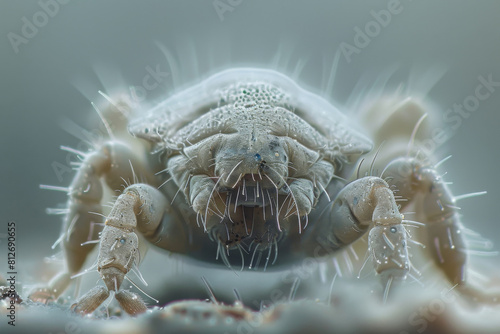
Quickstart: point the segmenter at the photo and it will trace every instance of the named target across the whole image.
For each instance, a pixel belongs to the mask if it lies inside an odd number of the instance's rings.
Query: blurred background
[[[128,86],[134,86],[135,98],[147,106],[216,71],[235,66],[253,66],[278,69],[289,75],[297,74],[300,83],[340,106],[344,104],[360,81],[368,87],[382,76],[393,72],[386,89],[393,91],[402,83],[417,83],[412,87],[423,92],[429,89],[428,97],[443,115],[454,105],[472,101],[481,82],[478,77],[500,83],[500,1],[373,1],[272,1],[226,0],[204,1],[111,1],[28,0],[0,2],[0,86],[0,157],[0,194],[1,234],[6,233],[8,220],[17,223],[18,271],[33,274],[34,265],[53,252],[50,247],[59,236],[60,217],[45,214],[46,207],[56,207],[66,201],[64,193],[38,189],[40,184],[68,187],[74,173],[64,172],[68,166],[67,153],[58,149],[61,144],[77,148],[80,141],[63,128],[69,121],[92,130],[96,118],[89,101],[101,102],[98,89],[110,93],[121,92],[133,96]],[[455,195],[486,190],[488,195],[460,201],[464,224],[497,243],[495,249],[500,249],[500,233],[498,211],[500,196],[499,162],[500,86],[492,86],[490,95],[464,116],[449,114],[460,118],[460,123],[446,122],[442,129],[454,136],[436,151],[439,157],[454,156],[442,167]],[[332,91],[325,91],[336,52],[341,53]],[[151,88],[147,88],[143,81],[148,75],[154,79]],[[5,271],[5,257],[0,256],[0,272]],[[498,267],[500,259],[492,256],[488,261]]]

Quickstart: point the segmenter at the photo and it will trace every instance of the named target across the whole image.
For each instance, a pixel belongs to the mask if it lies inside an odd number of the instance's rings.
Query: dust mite
[[[146,115],[135,117],[131,106],[123,99],[113,100],[103,93],[109,105],[98,109],[110,137],[90,152],[76,152],[82,161],[68,191],[68,208],[64,212],[64,229],[59,240],[65,255],[66,268],[45,287],[32,291],[30,299],[45,300],[60,296],[76,276],[97,269],[105,285],[92,288],[74,304],[73,309],[82,314],[92,313],[112,292],[123,309],[131,315],[147,311],[146,303],[136,294],[121,287],[132,272],[142,281],[139,269],[141,250],[151,245],[206,261],[220,258],[224,264],[256,267],[262,256],[264,271],[270,266],[286,266],[311,256],[331,256],[367,234],[369,258],[382,283],[385,299],[391,286],[407,277],[411,269],[407,244],[412,241],[404,225],[421,225],[428,235],[430,256],[452,286],[466,297],[485,303],[495,303],[499,297],[475,289],[465,282],[466,250],[453,196],[436,171],[432,157],[423,155],[417,146],[423,132],[431,126],[424,104],[414,99],[405,99],[394,108],[368,108],[364,115],[367,136],[335,107],[324,99],[301,88],[289,78],[272,70],[243,68],[226,70],[165,100]],[[367,176],[359,177],[359,158],[383,142],[385,154],[373,159]],[[103,185],[120,192],[100,230],[103,201]],[[97,244],[99,248],[97,262],[83,271],[84,260]],[[418,222],[406,220],[401,213],[410,204],[417,208]],[[229,252],[237,252],[238,256],[228,258]],[[375,177],[372,171],[382,171]]]

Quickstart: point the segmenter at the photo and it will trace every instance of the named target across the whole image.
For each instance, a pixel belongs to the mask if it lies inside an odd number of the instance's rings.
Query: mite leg
[[[314,233],[308,237],[306,249],[316,256],[325,252],[333,254],[335,250],[352,243],[364,234],[371,227],[368,238],[369,251],[373,259],[374,266],[387,292],[394,280],[400,280],[405,278],[409,270],[409,264],[406,243],[406,232],[402,225],[402,217],[399,211],[392,192],[385,181],[377,177],[364,177],[348,184],[341,190],[329,208],[319,219]]]
[[[145,184],[135,184],[126,188],[123,194],[119,196],[105,222],[105,226],[101,234],[97,267],[106,289],[99,287],[91,290],[74,304],[74,310],[79,313],[87,314],[93,312],[107,297],[110,291],[114,291],[116,298],[124,310],[131,315],[145,312],[147,306],[136,294],[125,290],[120,290],[123,281],[131,270],[137,270],[141,258],[138,247],[138,232],[153,243],[161,243],[161,247],[167,250],[175,252],[186,252],[188,245],[187,233],[182,233],[182,222],[172,220],[168,217],[163,218],[165,213],[171,211],[170,202],[158,189]]]
[[[388,165],[383,175],[384,179],[395,188],[397,195],[416,204],[418,218],[424,223],[428,238],[428,244],[433,260],[453,285],[466,296],[470,296],[474,300],[484,303],[499,303],[500,295],[487,294],[466,284],[466,271],[467,249],[462,231],[462,227],[453,196],[434,168],[423,165],[420,161],[412,158],[399,158]]]
[[[100,180],[100,177],[108,171],[110,166],[110,160],[108,147],[104,146],[100,150],[94,151],[86,156],[74,179],[70,187],[68,205],[69,212],[64,218],[62,242],[66,263],[66,267],[65,271],[61,272],[50,281],[47,289],[41,289],[36,291],[29,296],[33,300],[44,300],[58,297],[67,287],[71,281],[70,277],[80,271],[87,256],[96,244],[90,244],[82,245],[89,237],[90,227],[92,223],[96,223],[100,221],[99,214],[102,214],[101,201],[103,191]],[[98,237],[95,232],[91,239]]]
[[[186,156],[178,155],[169,159],[167,167],[171,174],[174,181],[184,195],[187,202],[199,216],[206,231],[210,221],[209,219],[215,215],[223,216],[225,211],[225,202],[221,200],[220,196],[215,196],[216,187],[220,184],[219,181],[226,176],[222,174],[219,179],[215,180],[207,175],[207,171],[200,167],[195,166],[194,162]],[[221,219],[217,217],[217,219],[212,219],[211,223],[218,223]]]
[[[318,199],[323,192],[326,192],[325,188],[326,188],[334,174],[334,168],[332,164],[326,161],[321,160],[313,165],[308,169],[308,175],[297,175],[293,173],[290,175],[297,179],[290,183],[289,188],[293,195],[294,196],[289,199],[295,202],[291,204],[296,206],[296,210],[290,210],[301,217],[309,214],[312,208],[316,206]]]
[[[406,155],[408,151],[408,143],[413,142],[415,148],[410,152],[420,148],[419,143],[429,138],[433,138],[433,130],[444,126],[439,123],[440,117],[434,114],[434,109],[429,107],[425,102],[417,98],[411,97],[404,98],[396,96],[392,97],[388,96],[377,100],[367,108],[361,112],[360,120],[362,121],[368,132],[368,137],[372,138],[374,142],[374,150],[364,156],[364,162],[360,165],[358,173],[362,176],[369,175],[379,175],[384,168],[395,159]]]
[[[102,222],[102,208],[101,203],[103,195],[103,189],[100,178],[104,178],[111,189],[119,189],[124,181],[119,177],[127,178],[132,181],[136,171],[142,175],[147,175],[143,161],[125,144],[118,142],[109,142],[104,144],[98,149],[86,155],[80,167],[69,188],[68,212],[65,217],[63,227],[62,246],[64,252],[66,264],[65,270],[52,279],[46,289],[38,289],[30,295],[31,300],[44,301],[57,298],[68,286],[73,275],[79,273],[88,255],[96,245],[87,241],[98,239],[99,228],[92,228],[93,224]]]

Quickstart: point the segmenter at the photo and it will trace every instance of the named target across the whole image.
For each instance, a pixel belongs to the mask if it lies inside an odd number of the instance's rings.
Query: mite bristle
[[[425,284],[423,283],[416,277],[410,273],[408,271],[407,275],[415,281],[413,282],[417,282],[421,287],[425,287]]]
[[[334,257],[332,260],[333,264],[337,274],[340,276],[338,277],[342,277],[342,273],[337,259]]]
[[[332,65],[327,83],[324,92],[326,97],[327,96],[331,96],[334,84],[340,58],[340,54],[341,55],[339,51],[337,51],[334,57]]]
[[[47,190],[59,191],[69,193],[71,189],[72,188],[67,187],[63,187],[50,185],[44,185],[42,184],[38,186],[40,187],[38,188],[42,189]]]
[[[325,194],[327,196],[328,202],[331,202],[331,199],[329,195],[326,190],[322,184],[318,182],[318,184],[321,189]]]
[[[272,263],[270,264],[273,265],[274,265],[278,257],[278,246],[276,238],[274,241],[275,251],[275,255]]]
[[[64,233],[59,236],[59,237],[54,243],[51,247],[51,249],[55,249],[60,242],[61,244],[61,242],[64,238],[65,234]]]
[[[236,301],[242,303],[242,300],[240,295],[237,289],[235,288],[234,287],[233,291],[235,295]]]
[[[369,174],[371,176],[373,176],[373,168],[375,164],[375,162],[381,149],[385,142],[385,141],[386,140],[382,141],[377,149],[377,150],[374,155],[374,156],[370,165]]]
[[[476,192],[464,194],[462,195],[454,196],[454,200],[455,202],[459,201],[463,199],[471,198],[484,195],[487,194],[487,191],[482,191],[480,192]]]
[[[249,267],[249,269],[252,269],[252,267],[255,255],[257,250],[260,245],[261,244],[257,244],[252,255],[251,260]]]
[[[359,179],[361,165],[362,165],[365,159],[366,158],[362,158],[359,163],[357,169],[356,175],[356,179]],[[381,178],[382,176],[382,175],[380,176]],[[381,173],[383,174],[383,172]]]
[[[244,257],[243,253],[242,248],[239,243],[237,246],[241,256],[242,266],[241,264],[240,272],[243,271],[244,267]]]
[[[412,150],[416,134],[421,124],[428,115],[426,112],[425,114],[423,114],[417,122],[411,134],[410,139],[408,145],[407,152],[406,156],[409,157],[410,155],[411,150]]]
[[[70,210],[66,208],[46,208],[46,214],[51,215],[63,215],[68,214]]]
[[[416,227],[419,226],[425,226],[425,224],[423,223],[411,220],[409,220],[403,219],[402,222],[403,224]]]
[[[360,279],[361,275],[362,272],[367,263],[372,256],[372,254],[369,254],[368,256],[368,251],[365,256],[365,259],[358,273],[357,278]]]
[[[201,278],[206,288],[209,295],[210,299],[211,300],[213,304],[218,304],[218,302],[213,292],[213,290],[206,278],[203,276],[201,276]]]
[[[390,276],[387,282],[384,290],[383,299],[383,304],[386,304],[388,298],[389,292],[390,289],[392,284],[393,278],[394,277]]]
[[[136,174],[131,161],[129,158],[129,164],[132,172],[134,184],[140,183],[139,182],[139,181]]]
[[[499,252],[497,251],[484,251],[470,250],[466,250],[465,252],[470,255],[475,256],[489,257],[493,257],[498,256]]]
[[[427,247],[423,244],[410,238],[408,238],[408,241],[412,243],[413,244],[414,244],[423,248],[425,248]]]
[[[331,306],[331,300],[333,291],[333,287],[336,279],[337,278],[337,274],[335,274],[330,285],[330,287],[328,297],[327,305],[330,306]]]
[[[115,107],[120,110],[120,108],[117,103],[113,100],[106,94],[100,90],[98,90],[98,93],[102,96],[111,104]]]
[[[86,270],[88,269],[85,270],[81,272],[71,276],[70,278],[73,279],[84,275],[92,272],[99,272],[96,270]]]
[[[446,157],[434,165],[434,169],[436,169],[452,157],[452,155],[450,155]]]
[[[123,277],[126,279],[136,288],[142,293],[146,296],[151,299],[157,303],[159,303],[159,300],[156,299],[149,295],[144,291],[134,282],[128,277],[126,276]]]
[[[327,279],[327,265],[325,262],[321,261],[320,263],[319,261],[319,266],[318,270],[320,279],[320,282],[323,284],[325,284]]]
[[[66,232],[66,241],[69,242],[70,237],[77,220],[78,220],[79,216],[79,214],[76,214],[72,219],[70,223]]]
[[[485,239],[477,240],[468,239],[466,240],[468,247],[468,248],[476,250],[491,250],[493,247],[493,242],[492,242],[489,240]]]
[[[271,253],[272,248],[273,247],[269,246],[268,254],[267,254],[265,263],[263,271],[266,271],[269,261]]]
[[[289,299],[288,297],[289,302],[290,302],[294,301],[296,293],[300,284],[300,278],[298,277],[296,277],[294,281],[290,290]]]
[[[91,103],[92,107],[94,108],[105,127],[109,137],[112,139],[114,139],[114,135],[113,134],[110,126],[106,119],[103,116],[101,112],[96,105],[92,102]]]
[[[86,157],[87,154],[83,152],[76,149],[74,149],[70,147],[61,145],[60,148],[62,150],[68,152],[73,153],[77,155],[82,157],[82,158]]]
[[[113,300],[113,299],[115,295],[115,291],[110,291],[110,294],[106,301],[103,302],[102,306],[106,311],[106,315],[108,320],[110,318],[109,307],[109,306]]]
[[[148,284],[143,277],[140,271],[135,262],[133,264],[132,271],[147,288]]]
[[[96,240],[86,241],[86,242],[79,244],[82,246],[90,244],[96,244],[100,242],[100,239]]]
[[[347,251],[346,251],[342,253],[349,273],[352,274],[353,270],[354,270],[352,262]]]
[[[89,211],[88,213],[97,215],[102,217],[106,219],[107,219],[107,216],[103,215],[102,213]]]

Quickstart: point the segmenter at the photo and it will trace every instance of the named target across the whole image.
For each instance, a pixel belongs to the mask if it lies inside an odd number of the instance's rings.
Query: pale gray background
[[[92,93],[104,88],[98,81],[94,67],[114,68],[130,85],[140,85],[148,66],[169,69],[166,60],[154,42],[159,42],[167,47],[178,61],[189,64],[195,59],[199,60],[200,74],[205,75],[213,70],[238,65],[270,66],[279,46],[290,58],[287,68],[290,73],[299,60],[307,61],[300,81],[318,91],[341,41],[353,44],[354,26],[362,27],[372,19],[369,11],[387,8],[388,1],[243,1],[220,19],[211,1],[70,1],[25,45],[20,45],[18,55],[14,52],[7,38],[9,32],[20,34],[24,16],[30,20],[41,8],[37,1],[0,1],[0,65],[1,69],[0,136],[0,201],[1,227],[11,220],[18,222],[18,267],[29,272],[28,264],[52,253],[50,247],[57,237],[60,229],[59,217],[46,215],[44,210],[66,200],[63,194],[40,190],[38,184],[69,185],[71,178],[67,173],[60,183],[50,165],[53,161],[65,162],[66,153],[59,150],[59,145],[77,146],[78,141],[62,129],[58,122],[66,117],[85,126],[89,115],[94,116],[88,100],[72,85],[75,81],[88,83],[85,87]],[[372,80],[394,65],[401,67],[394,78],[405,81],[411,68],[447,67],[448,71],[431,92],[431,97],[443,111],[474,92],[478,76],[491,74],[500,82],[500,1],[414,1],[402,0],[403,11],[349,63],[341,58],[333,99],[343,102],[363,74]],[[446,179],[454,182],[452,189],[456,194],[487,190],[488,196],[460,202],[465,223],[489,238],[500,241],[499,232],[500,182],[498,176],[498,136],[500,96],[500,88],[459,128],[447,147],[438,152],[443,157],[451,153],[454,157],[445,165]],[[158,98],[172,90],[170,77],[162,87],[152,91],[149,97]],[[181,73],[186,82],[196,78],[195,70],[183,68]],[[490,260],[500,264],[498,257]]]

